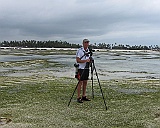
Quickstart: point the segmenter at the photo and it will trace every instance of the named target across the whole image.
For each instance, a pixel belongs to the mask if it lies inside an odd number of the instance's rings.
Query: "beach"
[[[82,104],[78,104],[76,101],[76,92],[74,95],[69,108],[68,103],[78,81],[74,77],[74,67],[76,50],[43,50],[1,49],[0,64],[0,87],[1,91],[0,108],[0,127],[5,128],[23,128],[21,127],[30,128],[41,128],[45,127],[58,128],[64,127],[65,128],[71,127],[76,128],[82,127],[90,128],[88,127],[97,128],[110,128],[114,127],[125,128],[140,128],[138,127],[147,128],[158,128],[160,125],[160,104],[159,100],[160,94],[160,86],[159,65],[160,57],[159,52],[147,51],[97,51],[93,53],[94,60],[104,95],[107,105],[107,111],[105,108],[96,75],[94,73],[94,79],[93,83],[94,91],[94,98],[92,98],[92,88],[91,90],[92,83],[90,79],[87,88],[87,95],[91,98],[91,102],[86,102]]]

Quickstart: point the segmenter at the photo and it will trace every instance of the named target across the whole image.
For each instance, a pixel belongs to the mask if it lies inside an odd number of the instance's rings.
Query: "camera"
[[[79,79],[77,78],[79,78],[78,67],[79,69],[79,64],[75,63],[74,65],[75,69],[75,78]]]
[[[75,68],[79,67],[79,64],[75,63],[74,66]]]
[[[89,47],[89,51],[91,52],[95,52],[95,50]]]
[[[94,50],[93,49],[89,47],[88,50],[89,48],[89,53],[87,53],[91,55],[89,56],[92,56],[94,54],[92,53],[96,51]]]

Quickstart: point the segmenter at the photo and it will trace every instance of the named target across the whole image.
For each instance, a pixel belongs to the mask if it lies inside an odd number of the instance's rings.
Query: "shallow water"
[[[150,92],[157,92],[159,91],[155,89],[141,88],[123,88],[119,86],[115,85],[108,86],[110,87],[110,88],[118,92],[126,94],[138,94]]]
[[[104,80],[113,79],[125,79],[129,78],[148,79],[160,79],[160,53],[158,52],[137,52],[133,51],[127,52],[113,51],[108,51],[104,52],[94,52],[93,55],[95,67],[96,67],[99,78]],[[13,51],[7,51],[7,55],[5,50],[1,50],[1,51],[0,60],[1,65],[0,70],[0,75],[3,76],[29,76],[37,74],[44,74],[53,76],[64,77],[74,77],[74,70],[75,70],[73,65],[75,62],[75,55],[52,55],[52,51],[48,52],[46,49],[47,55],[44,55],[44,50],[42,55],[41,53],[40,55],[40,50],[37,56],[37,51],[33,52],[33,50],[31,54],[26,54],[26,51],[17,51],[19,50]],[[47,60],[48,63],[51,64],[55,62],[58,62],[65,65],[65,67],[44,67],[40,64],[34,63],[26,65],[22,65],[18,66],[12,64],[20,63],[26,61],[31,61],[33,60]],[[37,67],[41,65],[43,67],[37,68]],[[31,51],[27,51],[28,53]],[[94,77],[96,78],[95,74]]]

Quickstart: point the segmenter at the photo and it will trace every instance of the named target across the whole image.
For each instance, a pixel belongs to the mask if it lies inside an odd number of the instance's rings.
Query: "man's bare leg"
[[[86,101],[90,101],[91,100],[86,97],[86,92],[87,82],[89,81],[86,80],[84,81],[83,82],[83,93],[82,100]]]
[[[86,96],[86,92],[87,80],[84,80],[83,83],[83,97]]]
[[[81,89],[83,81],[80,81],[78,85],[77,92],[78,96],[77,94],[77,98],[80,98],[81,96]]]

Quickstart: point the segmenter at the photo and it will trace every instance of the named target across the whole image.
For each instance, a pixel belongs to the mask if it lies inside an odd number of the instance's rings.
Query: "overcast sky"
[[[93,43],[115,43],[119,44],[140,45],[160,45],[160,0],[0,0],[0,41],[9,40],[7,41],[14,40],[59,40],[66,41],[70,43],[82,43],[83,38],[87,38]]]

